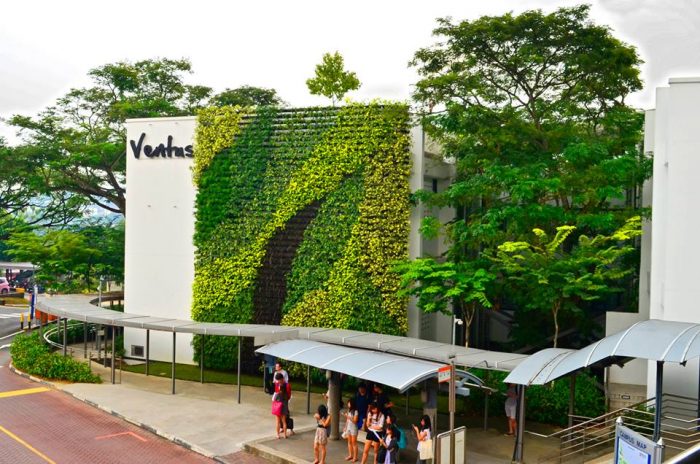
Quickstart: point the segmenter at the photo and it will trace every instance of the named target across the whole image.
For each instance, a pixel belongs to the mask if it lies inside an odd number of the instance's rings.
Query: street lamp
[[[453,314],[452,335],[452,345],[456,345],[456,326],[459,325],[459,326],[463,325],[464,321],[462,319],[458,318]]]

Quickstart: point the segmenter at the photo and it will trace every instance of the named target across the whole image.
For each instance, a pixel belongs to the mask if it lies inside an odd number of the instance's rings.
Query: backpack
[[[396,429],[397,429],[399,435],[397,440],[397,444],[399,449],[405,449],[407,444],[406,439],[406,435],[405,431],[397,427]]]

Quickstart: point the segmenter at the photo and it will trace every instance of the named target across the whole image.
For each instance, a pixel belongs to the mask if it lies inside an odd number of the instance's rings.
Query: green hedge
[[[70,357],[66,357],[50,352],[48,345],[42,343],[38,333],[20,334],[14,338],[10,350],[13,364],[18,369],[29,374],[52,380],[62,380],[74,382],[93,383],[101,383],[101,378],[91,372],[89,366]]]
[[[303,235],[286,278],[287,295],[282,295],[282,324],[358,329],[402,335],[407,329],[406,299],[397,295],[399,279],[391,270],[391,263],[407,258],[410,159],[409,116],[407,106],[398,104],[372,104],[330,108],[312,108],[293,110],[263,108],[255,110],[210,108],[199,113],[195,146],[196,220],[194,241],[197,248],[192,315],[198,321],[238,323],[252,323],[258,275],[271,240],[298,214],[314,203],[320,206],[305,231],[297,232]],[[213,337],[206,340],[205,357],[206,366],[226,370],[235,365],[236,339]],[[194,338],[195,357],[199,357],[199,337]]]
[[[526,417],[528,421],[532,421],[563,426],[568,425],[568,411],[570,382],[568,376],[543,386],[536,385],[528,387],[526,391]],[[576,379],[576,388],[574,414],[589,417],[596,417],[605,413],[605,394],[596,387],[596,378],[586,373],[580,373]],[[503,413],[506,396],[507,385],[503,383],[507,373],[496,371],[475,369],[471,372],[484,380],[486,385],[498,390],[497,394],[491,395],[489,402],[489,408],[492,415],[497,415],[499,411]],[[470,398],[470,407],[477,413],[483,410],[483,392],[474,389]]]

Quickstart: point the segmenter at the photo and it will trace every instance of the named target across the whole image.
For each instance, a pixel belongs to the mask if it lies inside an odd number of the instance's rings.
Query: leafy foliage
[[[23,175],[24,179],[19,185],[30,186],[35,194],[50,199],[52,204],[62,207],[91,203],[112,212],[125,214],[125,130],[123,124],[127,118],[191,115],[211,95],[211,89],[203,86],[191,86],[183,83],[184,75],[192,72],[189,60],[155,59],[132,63],[127,61],[104,65],[88,72],[93,86],[71,90],[35,118],[18,115],[12,117],[8,122],[20,129],[24,136],[24,144],[15,148],[12,161],[17,166],[9,171],[3,170],[1,176]]]
[[[88,383],[101,383],[101,378],[91,372],[88,365],[70,357],[66,357],[50,352],[48,346],[41,341],[38,332],[28,334],[21,334],[15,337],[10,348],[10,353],[15,367],[26,373],[48,379]]]
[[[651,175],[651,161],[638,152],[643,115],[625,103],[626,97],[643,86],[639,77],[640,60],[634,48],[613,37],[608,29],[589,21],[589,7],[584,5],[545,13],[539,10],[456,22],[442,18],[434,32],[439,41],[434,45],[417,51],[411,64],[416,67],[420,77],[413,97],[419,105],[427,132],[441,143],[445,156],[455,159],[457,176],[450,188],[435,195],[424,192],[418,196],[431,205],[454,207],[459,217],[446,226],[452,243],[446,258],[456,263],[478,259],[485,253],[494,253],[501,243],[527,240],[533,229],[552,230],[565,224],[573,226],[572,235],[610,234],[634,216],[647,213],[638,206],[640,184]],[[516,281],[505,281],[496,303],[518,299]],[[633,286],[634,272],[629,272],[619,286]],[[434,232],[436,224],[425,224],[424,230]],[[629,259],[626,264],[630,270],[636,265]]]
[[[496,277],[484,264],[473,261],[457,263],[448,261],[441,263],[432,258],[424,258],[400,264],[394,269],[402,275],[401,284],[401,295],[418,297],[417,306],[427,313],[441,312],[450,315],[455,308],[461,308],[464,314],[466,347],[468,346],[470,327],[476,311],[480,308],[491,308],[492,304],[487,295],[487,289]]]
[[[361,84],[355,73],[344,70],[344,60],[338,51],[332,54],[328,53],[324,54],[322,59],[322,63],[316,66],[315,73],[315,77],[307,80],[306,83],[309,90],[312,95],[321,95],[331,99],[333,105],[345,95],[348,91],[358,89]]]
[[[284,102],[277,94],[274,89],[270,89],[251,86],[246,85],[235,89],[227,89],[213,96],[209,101],[209,105],[214,106],[236,106],[243,107],[266,106],[283,106]]]
[[[254,314],[253,297],[264,256],[271,240],[297,214],[311,204],[320,203],[320,209],[306,230],[288,276],[282,322],[286,324],[362,328],[370,325],[378,331],[400,334],[406,330],[405,299],[397,295],[399,279],[390,269],[390,262],[405,258],[408,229],[408,186],[409,164],[408,113],[405,105],[352,105],[341,108],[312,108],[288,111],[271,108],[260,108],[247,114],[239,132],[210,131],[212,139],[195,147],[195,160],[202,146],[217,147],[218,151],[202,169],[199,181],[195,235],[197,254],[193,310],[193,319],[222,322],[249,322]],[[205,363],[221,368],[231,367],[235,340],[207,337]],[[241,110],[219,113],[224,108],[203,111],[199,118],[217,114],[225,127],[233,127],[241,117]]]
[[[628,220],[625,225],[610,235],[598,235],[591,239],[585,235],[580,235],[576,244],[566,246],[567,239],[576,229],[572,226],[558,226],[555,236],[551,238],[541,229],[533,229],[534,241],[506,242],[499,246],[493,259],[499,270],[513,283],[520,301],[527,310],[550,311],[554,325],[554,347],[556,347],[559,333],[559,311],[581,313],[581,302],[596,300],[611,292],[620,290],[613,286],[633,270],[623,266],[622,258],[634,251],[634,246],[628,242],[641,235],[641,217],[633,217]]]

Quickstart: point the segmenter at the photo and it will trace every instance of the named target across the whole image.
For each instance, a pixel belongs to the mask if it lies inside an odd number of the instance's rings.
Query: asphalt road
[[[12,308],[0,306],[0,346],[10,343],[11,339],[10,335],[19,331],[19,316],[22,311],[25,315],[28,313],[28,309],[18,308]]]
[[[62,392],[50,389],[12,373],[9,369],[9,353],[6,346],[0,350],[0,464],[31,463],[48,464],[113,463],[209,463],[213,461],[83,403]],[[0,341],[0,346],[8,344],[10,337]],[[1,320],[3,332],[7,330],[7,325]],[[10,330],[16,330],[15,324]],[[6,314],[10,311],[1,311]]]

